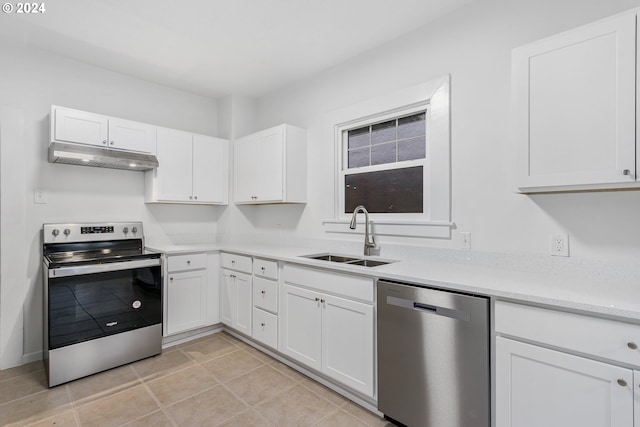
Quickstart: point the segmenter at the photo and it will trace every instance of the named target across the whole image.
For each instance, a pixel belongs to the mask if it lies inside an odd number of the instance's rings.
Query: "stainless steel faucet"
[[[367,256],[371,255],[371,249],[376,247],[373,235],[370,232],[370,224],[367,210],[363,205],[359,205],[355,208],[350,224],[350,229],[356,229],[356,219],[358,212],[362,211],[365,215],[365,230],[364,251],[364,255]]]

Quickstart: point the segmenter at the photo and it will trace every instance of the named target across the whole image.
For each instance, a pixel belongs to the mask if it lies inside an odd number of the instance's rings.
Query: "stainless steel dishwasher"
[[[412,427],[489,427],[490,421],[489,302],[487,298],[380,280],[377,284],[378,378],[378,408],[389,420]]]

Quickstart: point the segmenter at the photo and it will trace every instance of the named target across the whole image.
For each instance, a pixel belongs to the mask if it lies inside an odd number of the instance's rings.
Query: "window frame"
[[[429,173],[428,147],[430,140],[430,107],[427,102],[384,113],[375,118],[359,119],[338,125],[336,130],[340,141],[335,141],[342,146],[337,150],[340,154],[338,162],[339,166],[338,177],[337,218],[344,220],[351,218],[351,213],[344,212],[345,200],[345,177],[348,175],[387,170],[408,168],[419,166],[423,166],[423,213],[370,213],[370,220],[386,220],[390,219],[397,220],[421,221],[428,220],[430,216],[429,206],[430,208],[427,180]],[[348,146],[346,138],[348,131],[362,127],[418,113],[425,111],[425,124],[426,128],[425,139],[425,158],[366,166],[348,169]]]
[[[374,234],[381,235],[420,238],[439,238],[450,239],[454,224],[451,220],[451,183],[450,76],[446,75],[419,85],[405,88],[333,112],[327,115],[326,119],[331,121],[334,134],[334,218],[322,221],[326,233],[361,234],[364,230],[359,220],[356,230],[350,230],[348,226],[351,215],[344,212],[344,190],[342,130],[357,128],[358,122],[364,125],[403,115],[413,109],[427,109],[427,142],[423,178],[425,183],[423,188],[426,206],[423,214],[392,214],[386,213],[372,214],[370,218]]]

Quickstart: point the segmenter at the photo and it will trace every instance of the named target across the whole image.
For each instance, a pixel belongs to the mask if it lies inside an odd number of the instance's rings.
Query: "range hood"
[[[149,170],[158,167],[159,163],[155,155],[129,151],[117,150],[96,146],[75,144],[56,142],[52,142],[49,147],[49,163],[60,163],[116,169],[143,171]]]

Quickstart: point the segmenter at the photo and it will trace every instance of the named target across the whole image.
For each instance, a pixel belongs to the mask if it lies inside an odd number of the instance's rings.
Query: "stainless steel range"
[[[142,222],[119,223],[43,224],[44,325],[44,353],[50,387],[160,353],[162,344],[162,271],[160,253],[145,251]]]

